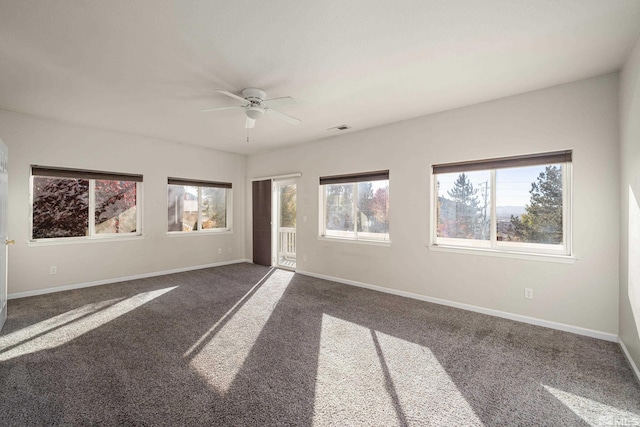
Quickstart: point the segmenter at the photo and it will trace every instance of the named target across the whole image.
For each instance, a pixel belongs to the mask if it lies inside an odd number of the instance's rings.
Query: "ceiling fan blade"
[[[220,110],[235,109],[241,109],[244,107],[240,106],[229,106],[227,107],[219,107],[204,109],[198,110],[201,112],[208,112]]]
[[[267,108],[266,110],[265,108],[265,113],[273,115],[282,119],[293,125],[298,125],[301,121],[301,120],[283,113],[273,109],[269,108]]]
[[[254,128],[255,124],[255,119],[250,119],[252,118],[247,117],[245,124],[245,128],[247,129]]]
[[[279,98],[275,98],[266,100],[262,103],[268,107],[275,107],[279,106],[295,104],[297,102],[291,97],[283,97]]]
[[[244,98],[242,98],[242,97],[227,91],[219,90],[216,91],[227,96],[233,98],[242,102],[246,104],[248,101]]]

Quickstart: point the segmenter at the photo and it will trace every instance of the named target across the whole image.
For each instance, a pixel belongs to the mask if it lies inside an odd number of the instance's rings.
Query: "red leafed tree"
[[[69,179],[33,177],[33,239],[61,237],[72,237],[83,236],[87,234],[88,226],[89,196],[89,180],[81,179]]]
[[[136,194],[136,183],[131,181],[97,180],[95,184],[96,201],[95,212],[95,221],[97,225],[112,220],[114,232],[120,232],[121,220],[124,214],[126,220],[130,223],[135,220]],[[129,231],[130,225],[126,231]]]
[[[87,235],[89,226],[89,180],[85,179],[34,177],[33,187],[33,239],[64,237],[75,237]],[[118,222],[122,213],[129,211],[135,214],[135,210],[131,208],[136,206],[136,183],[128,181],[96,180],[95,223],[99,224],[113,218],[116,223],[116,233],[118,229]]]

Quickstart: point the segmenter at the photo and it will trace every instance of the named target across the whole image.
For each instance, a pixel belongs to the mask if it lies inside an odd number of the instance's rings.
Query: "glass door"
[[[275,250],[274,265],[281,268],[292,269],[296,269],[296,183],[292,180],[274,181],[274,215],[275,221],[273,221],[274,229],[273,231],[274,235]]]

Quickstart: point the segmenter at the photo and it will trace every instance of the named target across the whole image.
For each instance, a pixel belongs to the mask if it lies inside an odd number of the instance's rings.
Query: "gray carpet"
[[[9,301],[9,318],[0,336],[0,426],[77,425],[230,425],[362,426],[420,425],[488,425],[640,425],[640,387],[616,344],[390,295],[249,264],[239,264]]]

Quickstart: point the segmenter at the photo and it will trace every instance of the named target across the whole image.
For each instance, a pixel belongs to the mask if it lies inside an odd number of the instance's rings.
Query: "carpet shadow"
[[[193,371],[184,355],[189,348],[253,289],[269,270],[244,265],[202,270],[17,300],[10,302],[10,316],[0,338],[46,319],[93,302],[117,298],[126,300],[141,293],[176,287],[166,293],[104,324],[100,324],[67,342],[54,348],[27,354],[0,362],[0,425],[83,425],[99,423],[105,425],[215,425],[219,418],[210,410],[221,398]]]
[[[640,422],[640,388],[616,344],[559,331],[359,288],[349,287],[319,280],[313,285],[336,292],[325,314],[369,330],[374,338],[379,333],[419,346],[426,351],[431,352],[459,393],[470,406],[479,422],[485,425],[589,425],[586,420],[604,422],[613,414],[626,418],[628,422]],[[403,407],[392,389],[390,393],[398,415],[398,425],[406,423],[403,413],[412,408]],[[571,402],[582,397],[601,403],[585,411]],[[564,400],[550,392],[550,387],[563,391],[568,395]],[[409,422],[427,422],[430,420],[409,417]],[[415,378],[421,377],[420,366],[416,366]],[[385,374],[393,381],[393,373],[387,369]],[[380,364],[384,368],[386,363],[381,357]]]
[[[215,416],[218,425],[285,425],[308,426],[313,424],[315,381],[320,340],[321,322],[323,310],[321,303],[314,307],[308,307],[299,283],[305,280],[287,271],[279,270],[270,277],[265,286],[280,290],[269,296],[254,294],[263,299],[257,303],[268,307],[268,318],[255,336],[250,336],[250,345],[243,360],[228,387],[224,391],[221,398],[211,402],[210,410]],[[202,353],[210,351],[216,356],[221,357],[219,347],[209,348],[204,344]],[[213,388],[220,375],[214,372],[209,378]],[[215,370],[216,361],[211,358],[203,365]],[[229,343],[233,346],[242,347],[242,343]],[[233,358],[234,354],[228,353],[227,358]]]
[[[585,425],[596,416],[634,417],[640,413],[640,389],[616,344],[570,334],[250,264],[239,264],[11,301],[10,316],[0,338],[87,304],[134,298],[141,293],[171,290],[54,348],[34,352],[0,362],[0,424],[9,426],[28,425],[318,425]],[[580,412],[585,405],[571,406],[578,397],[603,404],[589,413]],[[609,407],[623,412],[607,412]]]

